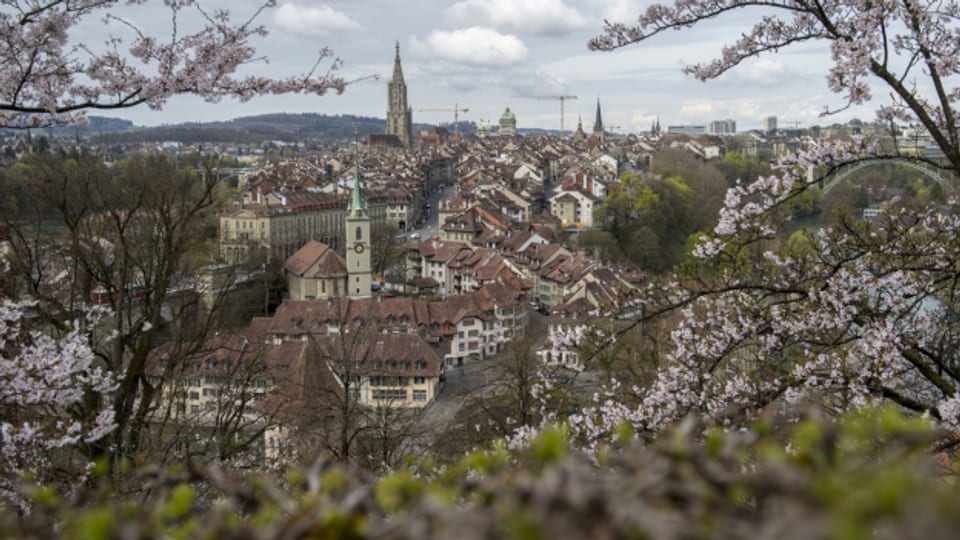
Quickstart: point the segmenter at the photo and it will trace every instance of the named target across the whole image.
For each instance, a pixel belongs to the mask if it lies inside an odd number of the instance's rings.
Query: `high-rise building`
[[[733,119],[725,119],[721,120],[717,120],[710,122],[708,129],[708,133],[713,134],[732,134],[736,133],[736,121]]]
[[[413,141],[412,132],[412,111],[407,102],[407,88],[404,80],[399,52],[399,42],[396,47],[394,70],[392,78],[388,86],[388,105],[386,134],[397,136],[405,147],[410,147]]]
[[[764,118],[763,123],[763,128],[766,133],[771,133],[777,130],[777,117],[772,115]]]

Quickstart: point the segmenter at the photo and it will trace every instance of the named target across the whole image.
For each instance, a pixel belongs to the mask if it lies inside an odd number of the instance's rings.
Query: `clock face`
[[[364,246],[361,244],[356,244],[354,248],[354,249],[356,253],[361,254],[364,250]]]

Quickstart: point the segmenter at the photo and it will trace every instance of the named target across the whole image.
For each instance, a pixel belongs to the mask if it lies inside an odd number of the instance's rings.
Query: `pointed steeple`
[[[593,129],[593,134],[597,135],[601,135],[604,133],[604,129],[602,120],[600,102],[599,103],[599,96],[597,99],[596,115]]]
[[[399,49],[399,42],[397,41],[395,45],[395,59],[392,82],[403,82],[403,75],[400,56]]]
[[[386,134],[397,136],[404,147],[410,147],[413,141],[412,128],[412,111],[407,102],[407,89],[403,75],[399,50],[399,42],[395,43],[395,60],[392,80],[388,84],[388,104]]]
[[[360,195],[360,166],[359,149],[358,134],[355,127],[355,165],[354,180],[351,198],[347,211],[347,220],[360,219],[367,219],[367,208],[366,204],[362,199]]]
[[[578,122],[576,131],[570,134],[570,138],[577,140],[582,140],[586,139],[586,135],[583,130],[582,125],[582,114],[578,114]]]

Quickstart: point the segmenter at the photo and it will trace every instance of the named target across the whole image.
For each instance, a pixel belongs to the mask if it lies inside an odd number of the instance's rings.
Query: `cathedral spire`
[[[403,75],[400,56],[399,49],[399,42],[397,41],[395,45],[395,59],[392,82],[403,82]]]

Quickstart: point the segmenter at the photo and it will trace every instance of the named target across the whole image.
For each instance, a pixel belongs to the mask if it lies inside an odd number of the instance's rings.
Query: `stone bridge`
[[[949,166],[940,166],[930,161],[907,157],[891,157],[866,158],[842,165],[823,178],[818,181],[824,196],[832,189],[852,176],[869,167],[884,164],[896,164],[910,168],[929,178],[942,184],[946,191],[951,191],[960,185],[960,176]],[[810,169],[807,176],[811,181],[815,180],[816,174],[815,169]]]

